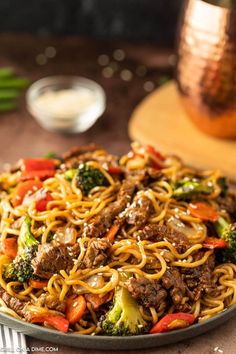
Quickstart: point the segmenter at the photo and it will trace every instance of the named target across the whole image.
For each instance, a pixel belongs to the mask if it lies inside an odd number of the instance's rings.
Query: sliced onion
[[[102,288],[105,284],[105,283],[104,279],[102,275],[94,275],[88,278],[84,281],[86,283],[91,287],[95,289],[97,289]],[[74,289],[77,294],[87,293],[88,291],[85,287],[78,285],[73,287],[75,288]]]
[[[44,188],[43,188],[32,194],[26,194],[26,195],[23,200],[22,205],[26,206],[30,206],[33,202],[37,202],[38,201],[46,198],[47,196],[48,190]]]
[[[146,162],[144,158],[140,157],[136,157],[132,159],[127,162],[127,167],[132,170],[137,169],[144,168],[146,164]]]
[[[199,237],[202,237],[205,231],[203,225],[200,223],[195,223],[195,227],[188,226],[178,219],[174,217],[171,217],[168,221],[167,223],[168,225],[169,226],[175,230],[183,233],[188,237],[190,241],[199,239]]]
[[[65,228],[62,227],[58,228],[54,236],[54,239],[59,243],[65,245],[74,245],[76,241],[77,236],[77,232],[75,228],[71,227],[67,227]]]

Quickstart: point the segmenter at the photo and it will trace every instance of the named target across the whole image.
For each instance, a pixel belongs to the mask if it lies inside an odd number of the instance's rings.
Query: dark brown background
[[[117,153],[123,153],[128,150],[130,142],[127,133],[127,124],[131,113],[135,107],[147,94],[143,87],[145,82],[150,81],[157,87],[172,71],[171,63],[173,62],[172,50],[159,47],[153,44],[149,44],[109,41],[98,41],[75,37],[40,37],[29,35],[17,35],[1,34],[0,39],[0,66],[5,65],[14,66],[19,74],[24,74],[33,81],[47,75],[62,74],[75,74],[94,79],[104,87],[107,95],[107,108],[105,113],[89,131],[80,135],[73,135],[67,136],[50,133],[43,130],[27,112],[23,94],[17,111],[9,114],[0,114],[0,163],[2,168],[5,162],[13,162],[22,156],[40,156],[49,151],[61,152],[73,145],[86,143],[94,141]],[[223,353],[216,350],[217,346],[225,354],[234,354],[236,342],[236,319],[229,321],[217,329],[199,337],[178,344],[156,349],[140,350],[139,354],[159,354],[163,353],[198,354]],[[111,57],[113,50],[121,47],[126,52],[126,59],[120,63],[120,68],[111,79],[103,78],[102,69],[97,62],[98,55],[106,53]],[[33,347],[32,352],[37,348],[51,346],[58,347],[58,352],[64,354],[72,354],[76,353],[83,354],[102,354],[101,351],[82,350],[56,345],[31,338],[27,338],[28,347]],[[48,60],[47,64],[41,66],[36,63],[37,54],[43,53],[47,46],[54,46],[58,52],[55,58]],[[128,82],[121,80],[119,75],[121,69],[130,69],[134,74],[132,80]],[[143,77],[138,77],[134,72],[140,64],[147,66],[147,74]],[[38,349],[38,354],[46,352]],[[129,353],[135,354],[137,351]]]

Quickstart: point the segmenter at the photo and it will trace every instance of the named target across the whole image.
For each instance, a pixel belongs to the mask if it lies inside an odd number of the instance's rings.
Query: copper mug
[[[178,57],[176,75],[178,89],[182,103],[189,116],[199,129],[206,133],[214,136],[223,138],[236,137],[236,10],[232,10],[211,4],[210,1],[196,0],[185,0],[184,5],[179,34]]]

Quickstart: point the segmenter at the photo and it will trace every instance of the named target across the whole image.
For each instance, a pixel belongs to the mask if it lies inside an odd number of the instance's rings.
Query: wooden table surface
[[[129,147],[129,140],[127,132],[127,123],[132,111],[139,102],[148,94],[148,90],[159,85],[164,76],[171,74],[173,59],[172,50],[160,48],[152,44],[94,40],[90,39],[74,37],[55,37],[7,34],[0,34],[0,66],[6,65],[15,67],[18,73],[25,75],[33,81],[48,75],[63,74],[74,74],[87,77],[95,80],[102,85],[107,95],[107,107],[105,113],[90,130],[82,134],[72,135],[65,135],[50,133],[42,129],[27,112],[24,95],[22,95],[18,111],[0,115],[0,162],[2,169],[5,162],[13,162],[22,156],[40,156],[50,151],[61,152],[74,145],[92,142],[96,142],[116,153],[124,153]],[[159,354],[163,353],[194,354],[226,353],[231,354],[235,353],[236,337],[236,317],[215,330],[196,338],[176,344],[156,349],[140,350],[139,354]],[[45,353],[51,349],[62,354],[87,353],[101,354],[102,351],[76,349],[38,340],[31,338],[27,338],[27,344],[30,352]],[[111,78],[104,77],[103,67],[98,63],[98,56],[106,53],[112,61],[111,66],[117,70]],[[111,58],[115,49],[123,49],[126,56],[122,62],[116,62]],[[47,47],[54,47],[57,55],[43,64],[45,60],[44,53]],[[122,70],[128,70],[132,72],[132,77],[130,81],[122,80],[120,76]],[[148,72],[143,75],[146,67]]]

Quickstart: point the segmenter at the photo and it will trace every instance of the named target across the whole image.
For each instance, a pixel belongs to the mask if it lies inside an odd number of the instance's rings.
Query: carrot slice
[[[17,239],[16,237],[11,237],[3,240],[3,250],[4,254],[5,254],[10,257],[14,259],[16,257],[18,248]]]
[[[214,237],[207,237],[203,242],[203,247],[209,249],[223,248],[227,248],[227,242],[225,240],[216,238]]]
[[[29,284],[32,287],[36,289],[44,289],[42,288],[47,287],[48,283],[48,281],[38,280],[30,279]]]
[[[219,216],[218,212],[212,207],[209,205],[205,203],[201,202],[196,202],[198,203],[193,203],[189,204],[188,208],[189,214],[204,221],[210,221],[214,222],[218,220]]]
[[[118,225],[113,225],[110,229],[106,235],[106,239],[110,242],[112,243],[113,242],[116,235],[119,230],[120,226]]]
[[[80,295],[76,297],[73,296],[68,299],[66,305],[67,305],[66,312],[66,317],[68,320],[70,324],[74,324],[78,322],[82,317],[86,309],[86,306],[87,304],[85,299],[84,296]]]
[[[32,315],[30,321],[32,323],[42,323],[46,322],[47,323],[56,329],[62,332],[67,333],[69,329],[69,322],[66,318],[62,317],[64,316],[47,314],[44,314],[40,315]]]

